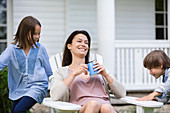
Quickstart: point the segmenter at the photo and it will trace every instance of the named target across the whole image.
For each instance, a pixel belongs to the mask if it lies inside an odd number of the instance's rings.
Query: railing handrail
[[[166,48],[170,47],[170,40],[115,40],[115,48],[122,48],[126,47],[127,48],[157,48],[166,47]]]

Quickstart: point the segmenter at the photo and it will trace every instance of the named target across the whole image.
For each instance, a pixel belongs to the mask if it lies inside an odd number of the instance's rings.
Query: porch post
[[[166,1],[168,2],[167,9],[168,7],[167,11],[168,9],[168,39],[170,42],[170,1]]]
[[[7,0],[7,46],[9,46],[10,45],[12,41],[14,36],[13,35],[13,0]]]
[[[97,0],[97,11],[98,29],[98,51],[103,57],[104,65],[109,71],[110,72],[114,75],[115,73],[115,67],[114,69],[115,63],[115,0]]]

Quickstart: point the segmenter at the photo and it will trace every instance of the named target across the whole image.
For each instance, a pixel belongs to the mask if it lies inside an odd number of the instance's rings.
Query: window
[[[167,40],[168,38],[168,26],[167,28],[168,22],[167,24],[168,20],[167,22],[168,17],[167,14],[168,14],[167,11],[167,4],[168,0],[155,0],[155,17],[156,31],[155,29],[156,33],[156,40]]]
[[[0,0],[0,54],[4,49],[5,51],[5,49],[7,46],[7,0]]]

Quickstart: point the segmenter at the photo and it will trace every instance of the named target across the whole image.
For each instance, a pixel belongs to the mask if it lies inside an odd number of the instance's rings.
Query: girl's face
[[[88,41],[87,37],[83,34],[78,34],[73,38],[72,43],[67,45],[68,49],[70,50],[72,54],[79,55],[83,55],[83,57],[86,56],[87,53],[89,48],[88,45],[89,42]]]
[[[160,68],[162,67],[159,67],[155,68],[149,69],[151,75],[155,77],[156,79],[160,77],[162,75],[164,75],[164,69]]]
[[[38,25],[36,25],[35,28],[35,33],[33,34],[33,38],[36,43],[38,40],[39,40],[41,31],[41,27]]]

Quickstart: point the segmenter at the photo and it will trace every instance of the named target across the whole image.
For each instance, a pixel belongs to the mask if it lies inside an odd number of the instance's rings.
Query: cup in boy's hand
[[[96,76],[98,75],[97,70],[95,72],[93,66],[94,66],[94,62],[91,62],[87,64],[89,73],[91,77]]]

